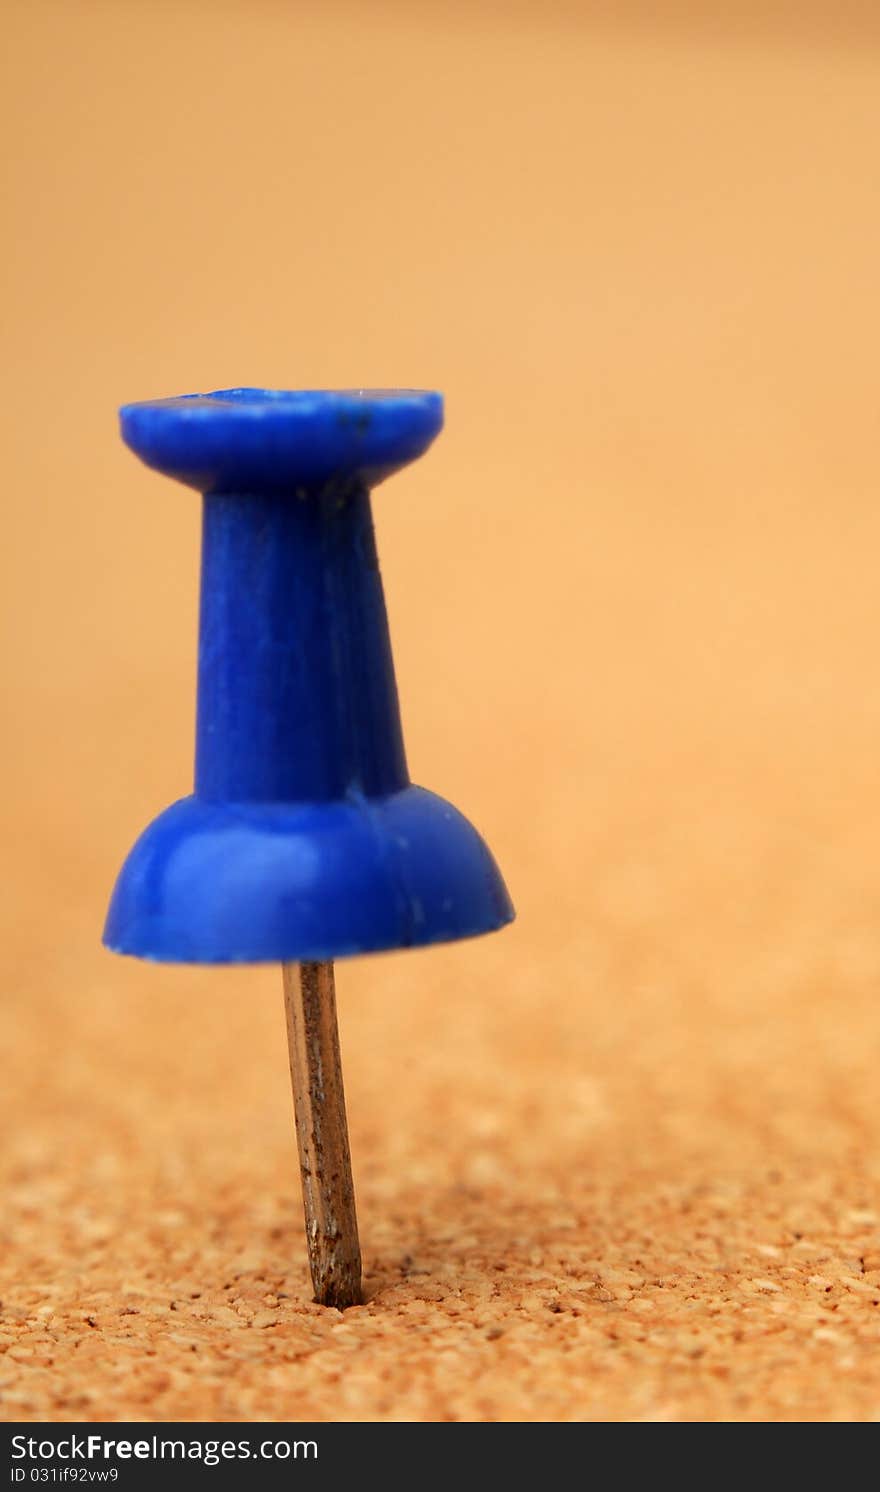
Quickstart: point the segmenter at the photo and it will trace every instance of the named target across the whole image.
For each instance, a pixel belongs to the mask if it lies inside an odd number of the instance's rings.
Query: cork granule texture
[[[595,4],[246,3],[109,6],[12,0],[0,112],[12,150],[5,193],[4,540],[0,550],[4,727],[0,735],[0,1414],[11,1420],[872,1420],[880,1416],[880,623],[877,407],[879,35],[876,7],[799,4]],[[338,1007],[367,1300],[343,1315],[310,1302],[279,969],[158,968],[104,953],[99,938],[115,873],[142,827],[191,784],[199,539],[198,498],[138,465],[116,437],[118,403],[245,382],[315,388],[426,382],[447,392],[447,429],[427,457],[377,490],[374,507],[411,774],[470,815],[495,852],[519,912],[513,927],[470,943],[340,962]]]

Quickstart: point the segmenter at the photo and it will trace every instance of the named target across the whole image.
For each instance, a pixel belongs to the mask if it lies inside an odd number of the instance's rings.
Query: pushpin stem
[[[327,962],[284,963],[283,974],[290,1065],[304,1205],[306,1236],[315,1301],[342,1310],[362,1301],[361,1264],[338,1033],[333,962]]]
[[[379,798],[407,787],[408,776],[368,491],[358,487],[345,492],[318,495],[216,494],[204,498],[195,791],[203,801],[324,803],[342,800],[353,792]]]

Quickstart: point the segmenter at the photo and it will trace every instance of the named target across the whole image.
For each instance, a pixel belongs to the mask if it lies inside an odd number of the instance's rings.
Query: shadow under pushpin
[[[159,961],[203,963],[274,962],[300,966],[299,976],[285,967],[285,990],[308,1241],[316,1299],[341,1306],[360,1299],[360,1268],[336,1024],[332,961],[344,956],[466,938],[501,927],[515,915],[498,868],[476,829],[446,801],[409,781],[371,516],[370,488],[424,452],[443,425],[440,395],[415,391],[283,392],[239,389],[125,406],[121,412],[123,439],[148,465],[197,488],[204,495],[195,791],[160,814],[139,838],[119,874],[103,938],[113,951]]]

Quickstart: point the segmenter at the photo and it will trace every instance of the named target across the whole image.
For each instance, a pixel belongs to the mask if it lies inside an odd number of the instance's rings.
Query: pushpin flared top
[[[413,390],[283,391],[240,388],[122,406],[120,417],[123,440],[149,466],[206,494],[218,492],[300,494],[336,488],[343,491],[354,485],[371,488],[424,453],[443,426],[443,402],[440,393]]]
[[[282,392],[240,389],[123,407],[122,436],[146,464],[201,490],[204,496],[195,793],[166,809],[139,838],[121,871],[108,912],[104,943],[116,951],[169,962],[305,962],[463,938],[496,929],[512,919],[513,908],[495,861],[474,827],[446,801],[409,782],[384,602],[371,519],[370,488],[423,453],[443,425],[441,395],[415,391]]]

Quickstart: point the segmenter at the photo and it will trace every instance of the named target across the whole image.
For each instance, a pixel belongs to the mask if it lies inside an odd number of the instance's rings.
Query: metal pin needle
[[[343,1084],[336,1009],[333,962],[284,963],[283,975],[290,1067],[302,1184],[306,1234],[314,1296],[317,1303],[343,1310],[362,1301],[361,1262]]]

